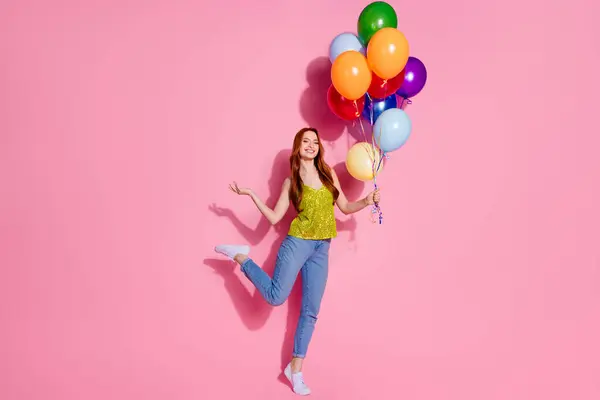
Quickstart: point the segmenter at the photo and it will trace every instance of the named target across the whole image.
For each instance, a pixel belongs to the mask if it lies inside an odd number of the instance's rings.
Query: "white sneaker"
[[[250,247],[246,245],[230,245],[224,244],[226,245],[219,245],[214,248],[216,252],[224,255],[229,258],[233,260],[236,255],[240,254],[244,255],[248,255],[250,251]]]
[[[310,388],[306,385],[304,381],[302,372],[292,373],[291,368],[291,363],[286,366],[284,373],[287,378],[292,386],[294,392],[299,395],[309,395],[311,392]]]

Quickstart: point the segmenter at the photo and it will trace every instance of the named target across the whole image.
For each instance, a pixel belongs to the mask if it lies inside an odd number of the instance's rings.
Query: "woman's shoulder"
[[[330,172],[333,179],[335,180],[339,179],[338,178],[337,174],[334,168],[330,168]]]

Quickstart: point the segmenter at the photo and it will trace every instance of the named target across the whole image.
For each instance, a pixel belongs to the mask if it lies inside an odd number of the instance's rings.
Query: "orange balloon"
[[[409,44],[404,34],[395,28],[388,27],[381,29],[375,33],[368,44],[367,53],[367,57],[369,66],[376,75],[383,79],[390,79],[398,75],[405,67],[409,58]]]
[[[372,76],[366,59],[364,55],[357,51],[350,50],[339,55],[334,61],[331,70],[331,75],[332,83],[336,90],[345,98],[349,100],[356,100],[362,97],[367,91],[371,83]]]

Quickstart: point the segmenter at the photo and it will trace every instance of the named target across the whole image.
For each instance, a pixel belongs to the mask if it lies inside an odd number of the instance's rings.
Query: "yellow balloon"
[[[374,169],[379,167],[376,173],[380,173],[383,167],[383,162],[380,163],[381,158],[380,154],[371,144],[364,142],[360,142],[353,145],[348,151],[346,159],[346,167],[351,176],[360,181],[371,181],[374,177]]]

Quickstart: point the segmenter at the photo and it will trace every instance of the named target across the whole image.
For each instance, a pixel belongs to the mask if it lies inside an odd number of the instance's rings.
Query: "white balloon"
[[[347,51],[357,51],[364,55],[366,52],[364,47],[361,43],[357,36],[352,33],[346,32],[337,35],[332,41],[330,45],[329,52],[329,57],[332,64],[336,58],[341,54]]]

